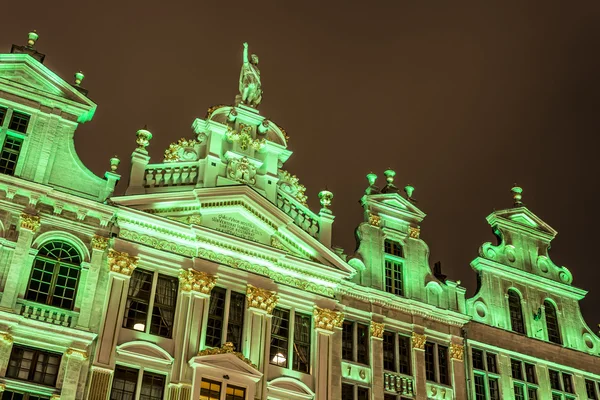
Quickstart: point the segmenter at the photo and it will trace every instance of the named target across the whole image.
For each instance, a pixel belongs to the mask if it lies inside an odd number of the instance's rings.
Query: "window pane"
[[[241,351],[245,306],[245,299],[246,297],[243,293],[231,292],[227,330],[227,342],[231,342],[233,344],[236,351]]]
[[[152,316],[150,332],[152,334],[168,338],[172,337],[172,333],[177,296],[178,286],[178,282],[177,278],[170,277],[159,274],[157,282]]]
[[[537,393],[537,389],[532,387],[528,387],[528,400],[537,400],[538,398]]]
[[[409,337],[403,336],[398,336],[399,352],[399,372],[403,374],[410,375],[411,373],[411,342]]]
[[[545,299],[544,305],[546,320],[546,324],[548,333],[548,337],[549,341],[554,343],[561,344],[560,334],[556,309],[553,304],[549,301]]]
[[[118,365],[115,369],[110,397],[111,400],[133,400],[135,396],[138,374],[138,370],[119,366]]]
[[[354,345],[353,342],[353,322],[349,321],[343,321],[342,342],[342,358],[345,360],[354,361],[353,352]]]
[[[9,127],[9,129],[22,133],[26,133],[28,124],[29,122],[30,116],[19,112],[13,112],[11,120]]]
[[[531,364],[525,363],[525,367],[526,375],[527,382],[536,384],[537,382],[536,374],[535,370],[535,366]]]
[[[403,282],[402,267],[402,263],[398,262],[394,262],[387,260],[385,262],[386,288],[386,292],[395,294],[401,296],[403,295]]]
[[[587,380],[585,381],[586,387],[586,391],[588,399],[596,400],[597,398],[596,385],[594,381]]]
[[[448,371],[448,361],[447,357],[448,349],[444,346],[438,345],[438,362],[439,378],[439,382],[443,384],[448,384],[449,380]]]
[[[294,328],[294,341],[293,346],[294,352],[292,369],[298,371],[308,373],[310,372],[311,336],[312,329],[311,328],[311,316],[299,313],[295,313]]]
[[[146,328],[147,318],[154,273],[137,268],[133,272],[129,284],[128,297],[126,303],[126,308],[124,314],[123,327],[145,332]]]
[[[369,327],[366,325],[357,323],[357,359],[356,361],[363,364],[369,364],[369,338],[370,340]]]
[[[486,400],[485,380],[483,376],[476,374],[474,376],[475,400]]]
[[[396,336],[394,333],[385,331],[383,334],[383,360],[384,370],[396,372]]]
[[[572,377],[570,374],[562,373],[563,381],[563,388],[564,392],[569,393],[574,393],[573,387],[572,384]]]
[[[226,389],[226,400],[246,400],[245,397],[246,389],[244,388],[239,387],[230,385],[228,385]]]
[[[276,365],[283,367],[287,367],[288,363],[289,324],[289,311],[278,308],[275,308],[273,312],[271,334],[270,357],[270,363]]]
[[[2,395],[2,400],[20,400],[24,399],[24,394],[16,392],[5,390]]]
[[[525,400],[524,389],[523,391],[523,386],[516,384],[515,383],[514,388],[515,400]]]
[[[164,392],[165,386],[165,377],[166,376],[147,372],[144,372],[142,380],[142,384],[140,396],[140,400],[162,400]]]
[[[223,329],[226,291],[224,288],[214,287],[211,292],[207,324],[206,346],[211,347],[220,347],[222,343],[221,344]]]
[[[435,366],[435,353],[434,355],[435,345],[432,343],[428,343],[428,341],[425,345],[425,356],[426,378],[429,381],[436,381]]]
[[[522,362],[518,360],[511,359],[511,370],[512,376],[514,379],[523,380],[522,369]]]
[[[487,372],[497,373],[497,369],[496,354],[486,352]]]
[[[549,376],[550,380],[551,388],[557,390],[562,390],[560,379],[559,372],[554,370],[549,370]]]
[[[521,304],[521,300],[518,294],[513,290],[509,290],[508,293],[509,309],[510,313],[511,325],[513,331],[519,333],[525,333],[525,328],[523,320],[522,309]]]
[[[0,155],[0,172],[9,175],[14,175],[19,156],[23,141],[19,138],[12,137],[7,135],[3,146]]]
[[[352,385],[343,383],[342,386],[342,399],[354,399],[354,386]]]
[[[42,351],[24,348],[14,344],[11,354],[7,371],[6,376],[17,379],[24,380],[50,386],[55,386],[61,358],[60,355]]]
[[[490,400],[500,400],[498,381],[496,378],[488,378],[488,382],[490,395]]]
[[[221,388],[221,384],[222,383],[206,379],[202,379],[201,383],[200,400],[220,400]]]
[[[472,349],[472,356],[473,368],[483,370],[485,369],[484,364],[483,351],[475,349]]]
[[[403,257],[403,249],[401,245],[399,243],[388,240],[385,240],[384,245],[384,249],[385,253],[400,257]]]
[[[357,400],[369,400],[369,388],[359,387],[357,389]]]

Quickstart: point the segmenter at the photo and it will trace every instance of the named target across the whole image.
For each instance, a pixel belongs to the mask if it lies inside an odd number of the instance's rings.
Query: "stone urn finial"
[[[146,151],[146,147],[148,146],[151,139],[152,139],[152,135],[150,131],[147,130],[147,125],[145,125],[144,128],[137,131],[136,136],[137,137],[136,142],[138,145],[138,149]]]
[[[85,77],[81,70],[79,71],[74,74],[75,80],[75,86],[80,86],[80,85],[84,78]]]
[[[333,193],[327,190],[323,190],[318,194],[319,200],[320,198],[320,203],[323,209],[328,209],[331,205],[333,197]]]
[[[519,188],[516,183],[515,183],[511,190],[513,194],[513,199],[514,205],[515,207],[519,207],[523,205],[522,200],[522,194],[523,190],[520,186]]]
[[[408,199],[412,199],[412,195],[415,189],[412,185],[408,184],[409,185],[406,185],[404,189]]]
[[[110,159],[110,168],[112,172],[116,172],[117,169],[119,164],[120,164],[120,160],[116,154],[115,156]]]
[[[28,33],[28,41],[27,43],[28,47],[33,48],[35,44],[39,37],[39,36],[36,31],[37,30],[33,30],[33,31]]]

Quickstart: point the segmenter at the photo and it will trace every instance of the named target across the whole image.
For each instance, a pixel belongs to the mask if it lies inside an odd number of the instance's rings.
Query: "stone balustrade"
[[[393,373],[384,372],[384,388],[386,392],[393,392],[397,394],[410,396],[414,396],[414,381],[413,377],[405,375]]]
[[[277,207],[284,212],[294,220],[295,224],[314,237],[318,237],[319,227],[318,216],[311,211],[306,207],[298,207],[295,202],[291,200],[289,195],[279,191],[277,195]]]
[[[145,170],[145,174],[144,185],[147,187],[163,187],[176,186],[195,185],[198,177],[198,167],[197,162],[179,162],[175,165],[161,164],[148,165]]]
[[[23,317],[49,323],[56,325],[68,327],[75,327],[80,313],[72,311],[46,305],[22,299],[17,299],[17,308]]]

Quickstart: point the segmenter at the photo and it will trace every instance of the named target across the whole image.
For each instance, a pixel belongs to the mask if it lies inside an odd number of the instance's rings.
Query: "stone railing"
[[[174,186],[195,185],[198,178],[198,162],[179,162],[175,164],[150,164],[146,167],[145,174],[144,185],[147,187],[167,187]]]
[[[311,211],[306,207],[299,206],[295,200],[285,193],[278,191],[277,198],[277,207],[280,209],[293,219],[296,224],[312,236],[317,238],[319,230],[319,223],[318,216]]]
[[[386,392],[393,392],[397,394],[409,396],[414,396],[414,392],[413,377],[408,376],[399,374],[390,373],[384,372],[384,388]]]
[[[49,323],[51,324],[68,327],[74,327],[76,324],[80,313],[72,311],[46,305],[22,299],[17,299],[17,308],[23,317]]]

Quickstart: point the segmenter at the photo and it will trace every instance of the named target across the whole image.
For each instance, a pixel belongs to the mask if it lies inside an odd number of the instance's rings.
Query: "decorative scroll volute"
[[[209,294],[216,283],[218,277],[200,271],[196,271],[191,268],[187,270],[181,270],[179,274],[180,288],[183,291],[188,292],[193,291],[205,294]]]
[[[464,349],[463,345],[451,343],[450,350],[451,359],[453,359],[459,361],[463,361],[464,353]]]
[[[92,249],[95,250],[104,251],[108,247],[109,239],[108,237],[98,236],[100,235],[94,235],[91,242],[92,246]]]
[[[412,344],[413,348],[417,349],[424,350],[426,341],[426,335],[413,332],[412,335]]]
[[[334,328],[341,328],[344,318],[344,314],[341,312],[328,309],[322,308],[315,306],[313,312],[315,324],[315,328],[328,330],[329,331],[334,331]]]
[[[108,260],[109,270],[123,275],[130,276],[135,268],[136,268],[139,257],[131,256],[127,253],[117,251],[113,249],[110,249],[108,255]]]
[[[385,324],[372,321],[370,327],[371,336],[375,338],[382,339],[385,326]]]
[[[273,291],[268,290],[255,287],[252,285],[248,284],[246,293],[247,297],[248,308],[257,308],[265,311],[269,314],[271,314],[277,303],[279,299],[278,295]]]
[[[25,213],[20,214],[20,227],[27,230],[31,231],[35,233],[39,228],[41,224],[39,216]]]
[[[68,348],[65,354],[70,357],[73,357],[78,358],[82,360],[87,360],[88,358],[88,352],[86,351],[73,348]]]

